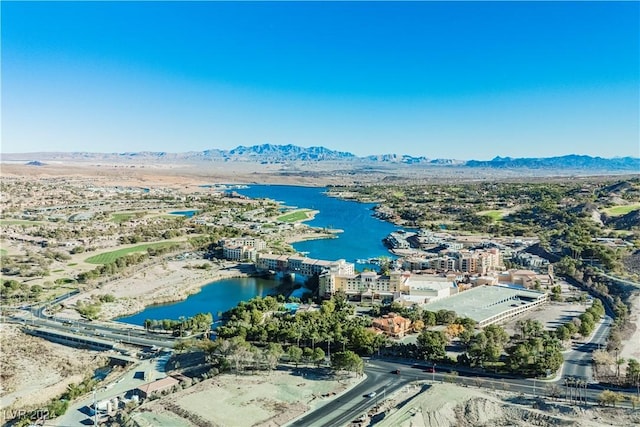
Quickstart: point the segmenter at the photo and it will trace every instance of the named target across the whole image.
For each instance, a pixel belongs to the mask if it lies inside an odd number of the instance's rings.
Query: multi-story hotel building
[[[266,242],[261,239],[249,237],[244,237],[240,238],[232,238],[222,239],[218,242],[222,247],[223,256],[225,259],[237,261],[256,261],[258,251],[266,249]]]
[[[219,245],[223,247],[228,246],[238,246],[253,247],[258,251],[266,249],[267,246],[265,241],[261,239],[252,237],[242,237],[238,238],[227,238],[219,240]]]
[[[286,272],[300,274],[306,276],[312,276],[315,274],[320,274],[326,271],[332,271],[336,274],[354,274],[354,264],[344,260],[330,261],[297,256],[292,256],[269,254],[259,254],[256,261],[256,268],[261,271]]]

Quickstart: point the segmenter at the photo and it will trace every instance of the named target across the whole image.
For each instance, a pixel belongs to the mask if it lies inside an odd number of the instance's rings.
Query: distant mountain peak
[[[617,157],[609,159],[598,157],[594,157],[586,155],[568,154],[569,155],[541,158],[519,158],[503,157],[497,156],[491,160],[487,161],[483,161],[471,160],[466,162],[466,166],[473,167],[498,168],[519,169],[517,168],[538,169],[582,169],[605,170],[631,170],[640,171],[640,158],[626,157]]]
[[[431,159],[427,157],[390,153],[359,157],[349,152],[333,150],[322,146],[303,147],[292,144],[282,145],[267,143],[250,146],[240,145],[230,150],[213,148],[205,150],[176,153],[168,152],[152,152],[148,151],[113,153],[94,153],[84,152],[66,153],[62,152],[28,153],[2,154],[2,160],[18,160],[38,158],[40,160],[51,160],[74,159],[105,161],[123,161],[168,162],[177,161],[194,162],[231,161],[269,163],[339,161],[343,162],[356,161],[362,163],[388,163],[442,167],[454,167],[545,170],[574,171],[625,171],[640,172],[640,158],[630,157],[615,157],[610,159],[585,155],[571,154],[556,157],[534,158],[518,158],[497,156],[487,161],[469,160],[469,161],[441,158]]]

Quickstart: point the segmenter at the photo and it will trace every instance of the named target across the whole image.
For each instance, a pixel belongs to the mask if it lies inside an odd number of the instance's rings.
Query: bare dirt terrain
[[[334,393],[338,394],[362,379],[353,377],[344,381],[340,381],[306,375],[304,377],[285,371],[275,371],[268,374],[248,375],[221,375],[169,396],[142,405],[132,417],[139,426],[172,425],[203,425],[201,420],[206,420],[206,425],[243,427],[256,426],[278,426],[322,404],[330,398],[327,394]]]
[[[103,355],[99,352],[72,348],[57,344],[28,335],[22,332],[17,325],[0,324],[0,363],[0,385],[1,407],[6,409],[10,407],[21,408],[44,403],[64,392],[69,384],[81,382],[86,375],[93,375],[93,370],[105,360]]]
[[[631,303],[630,316],[630,323],[636,327],[629,339],[623,342],[623,346],[620,352],[619,357],[626,359],[633,358],[640,361],[640,292],[635,292],[630,298]]]
[[[558,426],[556,425],[593,427],[600,426],[632,426],[640,422],[640,413],[630,410],[598,407],[580,408],[559,402],[537,400],[520,397],[512,393],[496,392],[458,386],[451,384],[435,384],[425,392],[418,394],[400,408],[391,409],[386,417],[378,425],[382,427],[442,427],[455,426],[459,427],[500,426]],[[392,398],[399,402],[411,397],[413,390],[408,389]]]
[[[162,164],[105,164],[75,161],[49,162],[44,166],[30,166],[18,163],[2,163],[2,176],[30,176],[37,178],[71,177],[80,180],[90,178],[93,184],[104,184],[125,186],[134,185],[149,187],[168,187],[178,191],[187,192],[192,191],[199,185],[219,183],[234,184],[242,184],[258,182],[264,184],[282,184],[320,186],[334,184],[344,184],[352,181],[342,176],[329,174],[325,175],[296,173],[284,173],[281,165],[266,165],[238,162],[232,164],[219,162],[194,165],[184,164]]]

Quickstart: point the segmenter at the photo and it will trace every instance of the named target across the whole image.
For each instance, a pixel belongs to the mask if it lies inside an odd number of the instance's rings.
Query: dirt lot
[[[411,398],[402,408],[392,408],[377,426],[384,427],[436,427],[455,426],[459,427],[502,426],[577,426],[593,427],[600,426],[626,426],[637,425],[640,421],[640,412],[622,409],[593,407],[584,409],[558,402],[552,403],[520,397],[512,393],[496,392],[447,384],[436,384],[426,391],[410,398],[415,391],[408,389],[402,394],[393,397],[396,402]]]
[[[11,407],[18,409],[43,403],[63,393],[69,384],[78,383],[88,374],[92,374],[94,369],[103,364],[103,357],[98,352],[73,348],[51,342],[25,334],[16,325],[0,324],[0,380],[0,406],[4,409]]]
[[[630,338],[623,343],[623,347],[619,356],[626,359],[633,358],[640,361],[640,292],[636,292],[630,299],[631,303],[630,316],[630,322],[633,326],[634,330]]]
[[[328,377],[313,376],[314,370],[300,370],[306,375],[296,375],[286,371],[275,371],[269,374],[237,376],[232,374],[222,375],[161,399],[146,403],[134,414],[133,418],[139,426],[172,425],[170,426],[194,425],[184,421],[188,419],[198,425],[200,421],[205,420],[212,426],[230,426],[239,427],[280,425],[325,402],[329,393],[339,393],[363,378],[354,377],[343,383]]]

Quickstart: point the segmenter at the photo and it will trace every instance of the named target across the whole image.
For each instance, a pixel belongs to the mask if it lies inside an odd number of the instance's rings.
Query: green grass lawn
[[[157,243],[142,244],[133,247],[125,248],[117,250],[96,255],[86,259],[85,262],[95,264],[108,264],[115,261],[118,258],[132,253],[139,252],[144,252],[147,248],[168,246],[177,243],[175,242],[159,242]]]
[[[478,215],[486,216],[490,217],[493,221],[500,221],[506,214],[506,212],[501,210],[490,210],[488,211],[483,211],[478,213]]]
[[[0,249],[0,256],[6,256],[8,253],[9,252],[5,249]]]
[[[304,210],[299,210],[288,213],[277,218],[278,221],[287,222],[293,222],[302,221],[308,219],[308,215],[306,214],[311,211],[307,209],[302,209]]]
[[[640,203],[635,203],[637,204],[625,205],[619,205],[604,209],[604,213],[605,212],[610,216],[619,216],[624,215],[634,210],[640,209]]]
[[[129,220],[135,217],[139,217],[144,215],[144,213],[142,212],[128,212],[124,213],[113,213],[110,220],[116,223],[121,223]]]

